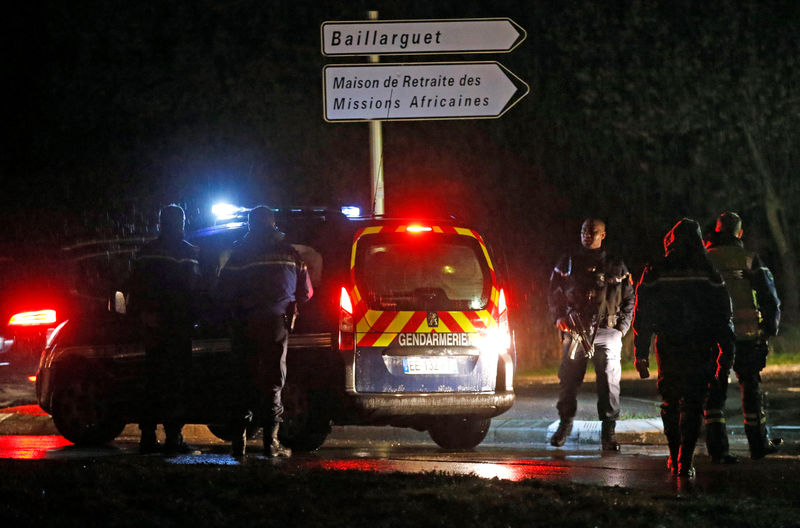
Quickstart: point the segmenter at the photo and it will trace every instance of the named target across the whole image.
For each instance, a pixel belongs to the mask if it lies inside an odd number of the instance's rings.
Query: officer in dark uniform
[[[550,440],[551,446],[562,447],[571,431],[577,408],[577,392],[583,381],[590,355],[596,373],[598,398],[597,409],[602,425],[601,437],[603,450],[616,451],[620,448],[615,436],[615,427],[620,407],[620,391],[622,338],[630,327],[634,302],[634,293],[630,273],[622,260],[608,256],[601,246],[606,234],[604,221],[591,218],[584,220],[581,231],[581,249],[561,257],[551,275],[548,299],[551,314],[557,327],[562,333],[562,359],[559,371],[560,391],[557,406],[561,422]],[[577,346],[581,328],[593,347],[593,352],[586,353],[582,346]]]
[[[664,237],[665,257],[660,262],[646,267],[636,290],[636,306],[633,320],[635,367],[643,379],[649,377],[649,352],[652,336],[656,335],[655,348],[658,365],[658,390],[662,397],[661,415],[670,452],[668,467],[675,476],[694,478],[693,455],[702,425],[704,401],[708,385],[720,365],[724,365],[730,360],[733,344],[733,327],[730,302],[724,282],[707,257],[702,241],[699,225],[694,220],[683,218]]]
[[[743,232],[741,218],[734,212],[725,212],[718,217],[714,233],[710,234],[707,246],[709,258],[724,278],[733,306],[734,329],[736,338],[735,355],[733,369],[736,373],[740,387],[745,428],[752,459],[759,459],[776,452],[782,443],[782,439],[768,439],[766,431],[766,417],[760,385],[761,381],[760,372],[765,366],[769,348],[768,337],[777,335],[780,318],[780,301],[777,295],[771,271],[763,265],[757,254],[744,249],[741,237]],[[710,385],[705,414],[707,447],[713,461],[724,463],[736,462],[736,458],[729,454],[724,412],[730,369],[729,364]]]
[[[233,327],[233,350],[238,366],[236,375],[245,392],[239,396],[239,405],[234,411],[232,452],[233,456],[243,456],[245,452],[247,426],[254,411],[262,421],[265,451],[270,457],[291,456],[291,451],[279,442],[278,435],[282,412],[281,393],[286,377],[286,360],[289,331],[296,304],[305,302],[311,298],[313,291],[307,269],[296,250],[283,240],[284,235],[276,229],[273,209],[262,205],[251,210],[248,217],[249,232],[243,239],[235,244],[229,258],[220,271],[219,282],[220,295],[230,311]]]
[[[146,390],[139,448],[141,453],[151,453],[161,450],[156,438],[156,425],[159,417],[163,418],[166,441],[164,449],[167,453],[189,453],[195,449],[185,443],[182,435],[187,383],[191,368],[191,337],[195,318],[195,295],[200,274],[196,247],[184,240],[185,214],[180,206],[173,204],[162,208],[159,217],[159,237],[141,248],[134,256],[129,286],[129,313],[140,322],[145,343],[146,357]]]

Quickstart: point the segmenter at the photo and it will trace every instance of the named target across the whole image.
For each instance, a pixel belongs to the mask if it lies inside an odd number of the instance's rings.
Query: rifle
[[[574,361],[578,346],[580,345],[587,359],[591,359],[594,355],[593,336],[593,332],[586,328],[579,314],[575,311],[570,311],[567,315],[570,328],[571,342],[569,350],[569,358]]]
[[[284,323],[289,333],[292,333],[294,330],[296,320],[299,312],[298,307],[298,303],[295,301],[293,301],[288,304],[287,311],[284,315]]]

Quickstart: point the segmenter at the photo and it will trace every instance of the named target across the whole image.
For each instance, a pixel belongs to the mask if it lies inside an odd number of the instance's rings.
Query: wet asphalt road
[[[713,465],[700,447],[696,461],[698,478],[690,484],[673,479],[665,469],[666,447],[662,445],[624,445],[620,453],[603,454],[597,446],[572,446],[568,449],[555,449],[543,443],[522,446],[482,445],[473,451],[456,453],[443,451],[427,439],[396,441],[370,438],[369,432],[375,428],[336,427],[325,445],[314,453],[298,454],[289,459],[272,459],[265,457],[259,439],[249,441],[247,457],[240,461],[228,455],[228,445],[207,434],[197,434],[194,429],[188,431],[187,439],[200,449],[200,454],[169,457],[160,454],[143,456],[137,453],[136,437],[130,434],[121,436],[112,445],[102,448],[83,448],[72,445],[61,437],[52,435],[8,435],[0,437],[0,458],[66,460],[118,459],[127,461],[159,458],[165,464],[190,464],[217,465],[264,464],[289,472],[307,469],[315,469],[421,473],[434,471],[516,481],[529,479],[642,489],[653,489],[671,492],[681,488],[712,493],[725,493],[732,490],[757,489],[762,493],[772,491],[781,495],[800,486],[800,455],[786,453],[757,462],[744,458],[739,464],[727,466]],[[735,446],[740,455],[744,455],[745,446]]]
[[[687,483],[672,479],[664,467],[667,451],[665,445],[625,444],[620,453],[602,454],[598,445],[568,442],[564,449],[551,448],[541,437],[508,443],[487,441],[473,451],[454,453],[440,450],[425,433],[385,427],[335,427],[323,447],[314,453],[298,454],[290,459],[273,460],[264,457],[259,438],[250,441],[246,458],[240,462],[227,455],[228,445],[212,436],[204,426],[186,426],[187,440],[200,449],[200,454],[171,457],[148,455],[164,460],[164,464],[198,464],[211,465],[270,464],[285,472],[311,468],[386,472],[424,472],[437,471],[516,481],[531,478],[551,481],[672,491]],[[800,445],[795,441],[789,442],[781,454],[758,462],[749,460],[743,438],[732,437],[732,451],[743,458],[739,464],[728,466],[712,465],[701,444],[696,462],[698,477],[687,489],[716,493],[749,488],[783,493],[800,485]],[[127,460],[142,458],[136,451],[137,429],[129,425],[111,446],[103,448],[80,448],[53,434],[9,434],[0,436],[0,458],[33,459],[90,459],[120,457]],[[521,385],[518,390],[518,400],[514,407],[499,418],[511,420],[538,417],[549,421],[557,418],[554,407],[556,385],[538,382]],[[635,380],[624,381],[623,416],[656,416],[658,408],[653,384]],[[779,408],[776,416],[785,424],[796,417],[796,376],[790,376],[766,384]],[[587,383],[580,397],[579,419],[595,419],[593,384]],[[730,419],[734,423],[738,399],[734,387],[729,397]],[[25,392],[32,389],[23,385],[14,397],[15,404],[28,402]],[[15,392],[6,383],[0,396]]]

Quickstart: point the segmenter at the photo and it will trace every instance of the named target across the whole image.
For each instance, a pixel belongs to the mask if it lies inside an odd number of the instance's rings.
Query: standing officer
[[[741,237],[743,232],[741,218],[734,212],[725,212],[718,217],[715,229],[710,235],[707,247],[709,258],[724,278],[733,306],[734,329],[736,341],[733,369],[737,375],[740,387],[745,428],[752,459],[759,459],[776,452],[782,443],[782,439],[768,439],[766,432],[766,417],[760,385],[760,371],[765,367],[768,350],[768,337],[777,335],[780,317],[780,301],[777,295],[771,271],[763,265],[757,255],[744,249]],[[726,365],[718,380],[711,381],[706,406],[706,439],[708,451],[715,462],[730,463],[737,460],[728,453],[728,441],[726,432],[724,410],[730,365]]]
[[[560,391],[557,406],[560,418],[559,426],[550,440],[551,445],[558,447],[563,446],[572,429],[574,416],[577,410],[577,392],[583,381],[591,351],[586,353],[577,341],[582,326],[584,336],[593,341],[593,357],[598,397],[597,409],[602,425],[601,437],[603,450],[618,451],[619,445],[615,436],[616,421],[619,416],[622,338],[630,327],[634,302],[634,293],[630,273],[622,260],[608,256],[601,246],[606,234],[604,221],[590,217],[583,222],[581,230],[581,249],[561,257],[551,275],[548,299],[551,314],[557,327],[562,333],[562,358],[559,371]]]
[[[220,295],[230,310],[233,323],[233,345],[238,381],[247,394],[240,396],[239,407],[234,411],[232,452],[233,456],[243,456],[245,452],[247,426],[254,410],[263,422],[265,451],[272,457],[290,457],[292,451],[279,443],[278,435],[282,414],[281,391],[285,382],[288,335],[296,304],[305,302],[311,298],[313,292],[307,269],[296,250],[283,239],[285,235],[276,229],[274,211],[270,208],[262,205],[250,210],[248,217],[249,233],[234,245],[230,257],[221,270],[219,280]]]
[[[182,434],[185,406],[187,380],[191,367],[191,336],[195,318],[195,294],[200,274],[196,247],[184,240],[185,214],[180,206],[172,204],[161,209],[159,217],[159,237],[141,248],[134,256],[130,281],[129,313],[138,319],[142,326],[146,353],[146,386],[144,419],[140,425],[141,435],[139,450],[143,453],[152,453],[161,450],[155,434],[158,417],[162,415],[166,439],[165,452],[174,454],[191,452],[195,449],[185,443]]]
[[[718,364],[725,364],[732,353],[733,335],[730,301],[723,281],[707,257],[702,241],[699,225],[694,220],[683,218],[664,237],[665,257],[657,264],[646,267],[636,290],[636,305],[633,324],[635,365],[642,379],[649,377],[649,352],[652,335],[656,336],[655,346],[658,365],[658,390],[662,397],[661,414],[670,453],[667,467],[676,476],[694,478],[693,455],[702,424],[703,403],[710,380],[714,377]]]

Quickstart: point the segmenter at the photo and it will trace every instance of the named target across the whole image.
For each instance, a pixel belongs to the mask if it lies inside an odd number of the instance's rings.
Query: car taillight
[[[339,349],[352,351],[354,348],[354,337],[353,308],[351,298],[346,288],[342,286],[340,297],[339,324]]]
[[[36,311],[22,312],[13,315],[9,320],[8,325],[13,326],[36,326],[54,324],[57,320],[55,310],[40,310]]]
[[[507,350],[511,348],[511,334],[508,314],[506,297],[504,289],[500,289],[498,304],[499,324],[503,346]]]

